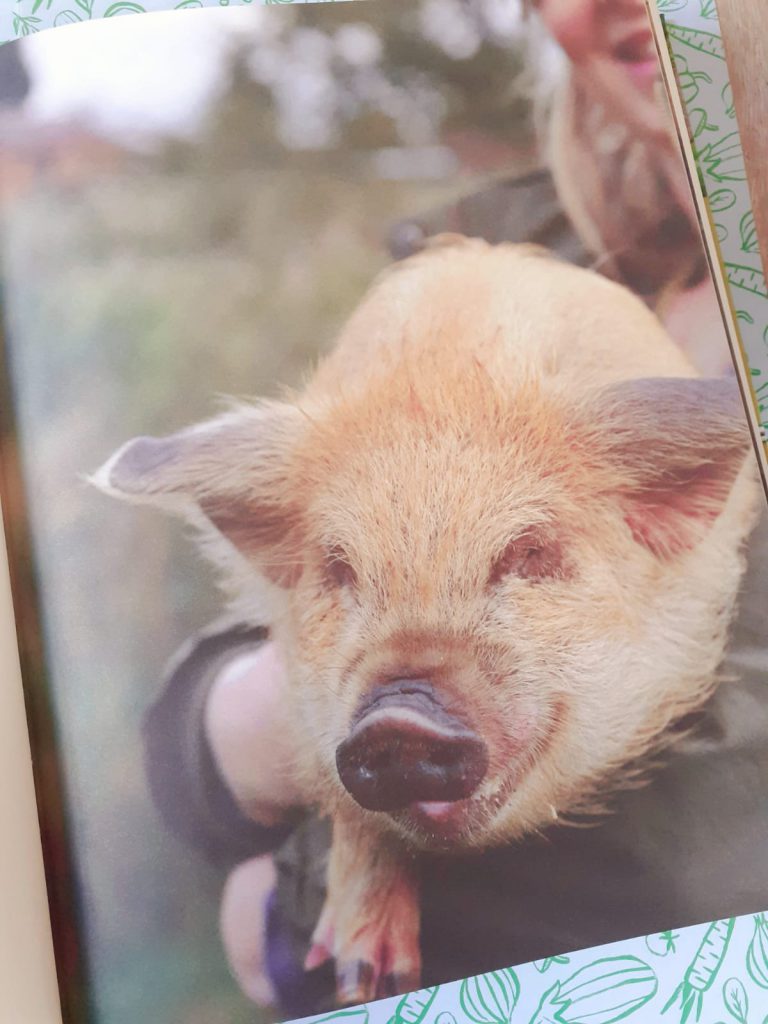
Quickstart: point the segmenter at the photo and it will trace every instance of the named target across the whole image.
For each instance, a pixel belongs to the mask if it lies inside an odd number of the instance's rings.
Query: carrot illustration
[[[681,982],[663,1008],[663,1014],[680,998],[681,1014],[681,1024],[686,1024],[691,1014],[695,1012],[695,1021],[699,1020],[702,1010],[704,994],[710,989],[724,960],[736,920],[732,918],[714,922],[707,928],[702,941]]]
[[[439,990],[438,986],[406,994],[397,1005],[389,1024],[421,1024],[430,1008]]]
[[[703,31],[672,23],[666,21],[665,28],[668,37],[681,44],[686,45],[714,57],[725,59],[725,53],[722,38],[714,33]]]

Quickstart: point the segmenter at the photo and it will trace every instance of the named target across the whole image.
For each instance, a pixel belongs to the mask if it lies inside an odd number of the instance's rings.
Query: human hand
[[[270,642],[251,652],[237,656],[221,672],[210,692],[205,713],[205,730],[217,767],[240,807],[252,819],[269,826],[279,823],[287,810],[302,803],[301,794],[293,778],[294,742],[286,695],[286,673],[274,644]]]

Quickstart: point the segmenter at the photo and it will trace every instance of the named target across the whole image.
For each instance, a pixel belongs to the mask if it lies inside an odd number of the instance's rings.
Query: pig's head
[[[327,811],[357,808],[375,826],[392,827],[417,846],[482,846],[535,829],[593,799],[624,764],[656,744],[674,720],[697,705],[711,690],[742,568],[739,546],[748,528],[751,487],[744,464],[750,443],[737,386],[729,381],[668,377],[579,385],[567,376],[526,369],[512,376],[491,358],[434,356],[393,358],[347,382],[308,389],[297,401],[246,407],[165,439],[137,439],[121,449],[99,473],[98,483],[118,496],[179,510],[214,536],[242,594],[258,582],[286,663],[302,744],[300,768],[308,786]]]
[[[101,473],[103,486],[126,497],[179,508],[225,537],[246,578],[250,570],[268,582],[278,638],[285,650],[304,741],[305,768],[326,806],[350,800],[420,844],[480,844],[523,831],[570,809],[611,771],[654,741],[674,717],[699,702],[712,680],[738,575],[737,540],[714,536],[749,445],[738,394],[728,382],[666,379],[619,383],[568,409],[562,395],[546,397],[533,385],[508,398],[478,371],[452,384],[464,394],[458,407],[442,393],[433,406],[415,391],[335,402],[304,415],[295,407],[277,404],[246,410],[166,439],[138,439],[119,451]]]

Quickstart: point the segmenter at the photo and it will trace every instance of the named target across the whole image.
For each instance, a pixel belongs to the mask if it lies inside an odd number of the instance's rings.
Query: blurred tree
[[[282,160],[284,150],[363,150],[402,146],[433,146],[465,133],[482,134],[515,148],[529,144],[532,137],[530,102],[522,85],[524,39],[498,16],[499,0],[420,0],[410,3],[316,6],[266,11],[249,36],[232,53],[228,84],[213,107],[194,158],[216,172]]]

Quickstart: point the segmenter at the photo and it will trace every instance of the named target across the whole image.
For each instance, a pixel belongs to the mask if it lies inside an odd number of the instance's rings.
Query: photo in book
[[[3,493],[33,741],[44,754],[38,780],[61,978],[98,1024],[151,1019],[188,1024],[296,1018],[608,942],[762,910],[768,902],[766,650],[759,611],[768,578],[768,526],[755,455],[644,4],[427,0],[173,13],[76,25],[1,49],[14,87],[3,103],[4,316]]]

